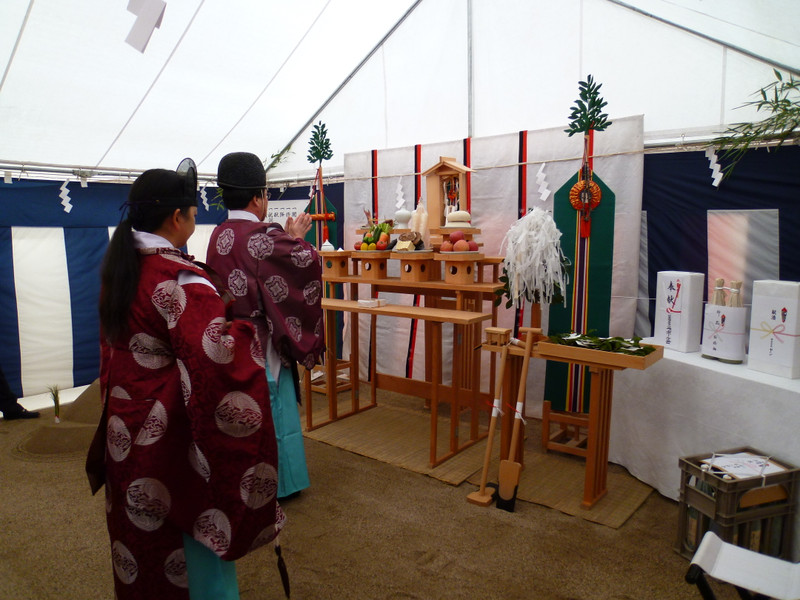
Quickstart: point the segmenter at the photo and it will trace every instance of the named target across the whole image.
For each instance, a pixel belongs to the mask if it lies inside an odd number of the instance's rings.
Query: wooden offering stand
[[[471,278],[460,283],[449,283],[441,280],[442,264],[431,250],[386,252],[388,251],[322,252],[325,293],[322,303],[325,314],[326,364],[334,365],[326,374],[325,393],[328,405],[328,418],[316,423],[311,411],[306,410],[306,429],[311,430],[376,406],[378,389],[385,389],[424,399],[431,412],[430,465],[436,466],[488,435],[480,425],[480,414],[485,413],[489,394],[480,389],[481,376],[480,343],[483,324],[496,325],[497,308],[492,302],[502,285],[497,279],[497,269],[504,259],[471,253],[468,261],[475,266]],[[358,359],[360,350],[358,316],[369,319],[371,345],[376,338],[376,320],[386,317],[404,318],[419,322],[424,328],[424,377],[415,378],[378,371],[376,353],[370,352],[369,370],[370,398],[366,403],[359,399],[359,378]],[[337,360],[335,314],[350,312],[350,361]],[[337,406],[337,373],[345,366],[349,371],[351,406],[343,413]],[[386,300],[377,297],[382,293],[409,294],[420,297],[423,305],[385,304]],[[439,421],[446,413],[449,418],[447,449],[437,448]],[[349,300],[332,298],[335,285],[349,286]],[[399,276],[387,276],[386,269],[391,258],[398,260],[401,267]],[[443,352],[442,327],[452,330],[452,347]],[[451,365],[452,376],[449,382],[442,381],[443,354]],[[304,386],[309,397],[312,390],[309,375],[304,378]],[[495,364],[492,360],[490,367],[490,385],[494,383]],[[448,413],[439,410],[439,403],[450,404]],[[368,264],[374,265],[369,276],[363,267]],[[359,302],[359,287],[366,298]],[[341,260],[347,254],[346,269]],[[364,294],[365,285],[370,289]]]
[[[399,251],[390,253],[390,258],[400,260],[400,280],[411,282],[441,281],[441,265],[436,261],[433,251]]]
[[[663,357],[663,346],[654,346],[655,350],[646,356],[636,356],[557,344],[545,341],[537,341],[532,350],[530,357],[582,365],[590,368],[590,406],[588,415],[577,415],[570,413],[556,413],[549,409],[550,402],[545,401],[545,413],[543,417],[543,441],[546,450],[556,450],[584,456],[587,460],[582,508],[590,508],[607,493],[607,479],[611,408],[613,393],[613,372],[629,368],[644,370]],[[549,421],[563,422],[565,428],[578,425],[587,428],[586,438],[580,445],[551,439],[549,433]],[[509,346],[510,356],[524,354],[524,350],[517,346]],[[487,342],[482,346],[489,351],[500,352],[501,347]]]

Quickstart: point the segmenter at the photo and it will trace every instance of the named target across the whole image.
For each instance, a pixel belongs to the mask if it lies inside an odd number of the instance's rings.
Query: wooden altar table
[[[466,353],[463,348],[476,348],[470,352],[479,359],[480,347],[468,346],[455,340],[471,327],[491,319],[492,313],[431,307],[418,307],[388,304],[376,307],[365,306],[356,300],[322,298],[322,307],[324,311],[327,343],[326,360],[327,365],[336,365],[336,325],[335,312],[351,312],[356,316],[351,322],[350,357],[357,357],[359,348],[357,315],[368,314],[374,319],[383,316],[423,320],[430,331],[430,354],[425,356],[431,367],[431,378],[424,382],[416,382],[428,392],[423,396],[430,399],[431,413],[430,464],[436,466],[477,441],[486,434],[479,435],[477,410],[479,399],[479,390],[474,387],[466,400],[460,394],[461,369]],[[376,392],[379,376],[376,367],[376,359],[374,353],[370,362],[371,397],[368,405],[360,406],[357,392],[359,382],[357,361],[351,361],[350,367],[352,390],[351,398],[352,402],[351,410],[345,414],[338,414],[337,388],[335,384],[336,368],[327,368],[326,373],[326,393],[329,411],[328,420],[322,423],[313,424],[311,406],[306,409],[306,424],[308,431],[376,406]],[[442,386],[441,377],[442,351],[442,323],[449,323],[455,326],[452,382],[449,389]],[[450,406],[449,443],[447,451],[440,455],[437,449],[439,405],[443,390],[449,397]],[[472,409],[469,440],[462,444],[457,430],[461,406],[468,406]],[[310,371],[303,376],[307,399],[311,397]]]
[[[579,452],[570,446],[550,441],[545,445],[546,449],[554,449],[584,456],[586,460],[583,507],[589,509],[607,493],[608,459],[614,372],[628,368],[645,369],[662,358],[664,350],[662,346],[654,346],[657,350],[645,356],[636,356],[563,345],[542,341],[534,344],[530,357],[582,365],[588,367],[590,372],[590,404],[588,417],[582,423],[588,427],[588,433],[584,449]],[[509,348],[509,360],[524,360],[524,348],[512,344]],[[484,349],[494,352],[501,352],[501,346],[484,344]],[[548,435],[549,423],[543,414],[543,437]],[[565,419],[581,419],[580,415],[570,415]],[[549,417],[556,421],[561,420],[556,417]]]

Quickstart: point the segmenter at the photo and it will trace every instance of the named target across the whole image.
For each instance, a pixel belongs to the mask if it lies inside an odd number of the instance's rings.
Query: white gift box
[[[753,298],[751,312],[748,359],[748,368],[793,379],[800,377],[800,321],[797,316],[800,311],[800,282],[768,280],[758,280],[753,282]]]
[[[703,330],[702,353],[704,357],[709,357],[728,362],[740,363],[744,361],[745,353],[745,341],[747,337],[747,308],[708,304],[705,308],[705,314]]]
[[[683,352],[694,352],[699,350],[703,315],[703,298],[705,275],[701,273],[674,271],[662,271],[657,273],[656,300],[656,311],[653,337],[656,343],[671,349]]]

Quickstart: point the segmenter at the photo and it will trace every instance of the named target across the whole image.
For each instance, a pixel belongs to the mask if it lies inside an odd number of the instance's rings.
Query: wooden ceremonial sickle
[[[490,505],[494,498],[494,494],[486,492],[489,465],[493,448],[493,443],[498,416],[501,412],[501,395],[506,362],[508,354],[510,342],[506,342],[502,348],[499,370],[495,382],[494,402],[489,426],[487,444],[484,460],[480,486],[478,491],[470,493],[467,497],[468,502],[485,507]],[[509,334],[511,330],[506,330]]]
[[[508,460],[500,460],[498,479],[499,483],[496,507],[510,512],[514,511],[515,503],[522,465],[515,459],[520,435],[529,363],[534,340],[538,339],[541,328],[520,328],[520,331],[526,333],[525,340],[523,361],[518,390],[514,422]]]

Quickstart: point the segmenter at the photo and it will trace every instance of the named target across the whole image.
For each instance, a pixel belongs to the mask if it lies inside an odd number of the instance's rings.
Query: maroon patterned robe
[[[255,325],[263,344],[270,338],[283,364],[288,366],[293,360],[311,369],[324,349],[324,331],[321,304],[322,291],[320,258],[312,245],[289,235],[278,225],[240,219],[229,219],[215,228],[209,242],[207,261],[210,266],[221,274],[228,274],[226,284],[235,299],[233,311],[236,318],[247,318]]]
[[[111,544],[116,596],[120,600],[134,599],[189,600],[182,532],[194,537],[226,561],[235,559],[272,540],[285,519],[276,502],[277,476],[277,453],[261,344],[249,323],[235,321],[227,327],[223,302],[214,289],[201,283],[178,285],[179,270],[206,275],[175,248],[141,249],[141,273],[138,291],[130,311],[128,336],[111,346],[102,342],[101,393],[109,389],[106,458],[106,511]]]

